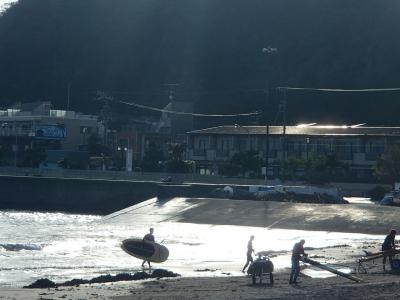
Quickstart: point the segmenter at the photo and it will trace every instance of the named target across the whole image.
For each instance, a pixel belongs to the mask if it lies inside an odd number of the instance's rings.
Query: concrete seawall
[[[95,214],[99,214],[106,215],[154,197],[158,197],[162,199],[177,197],[207,197],[211,191],[221,185],[203,184],[163,184],[158,182],[148,181],[111,180],[99,179],[67,178],[24,176],[0,176],[0,209],[44,211],[59,211],[72,213]]]
[[[39,211],[60,211],[72,213],[95,214],[99,214],[106,215],[144,201],[151,198],[157,197],[162,200],[169,199],[176,197],[195,198],[205,198],[210,197],[212,191],[225,186],[224,184],[188,183],[189,184],[163,183],[152,181],[114,180],[100,179],[68,178],[23,176],[0,176],[0,209],[28,210]],[[248,186],[242,184],[241,187],[247,190]],[[230,185],[236,187],[240,185]]]
[[[114,180],[72,179],[67,179],[46,177],[0,176],[0,209],[30,210],[41,211],[61,211],[74,213],[97,214],[107,214],[157,196],[157,182],[145,182]]]

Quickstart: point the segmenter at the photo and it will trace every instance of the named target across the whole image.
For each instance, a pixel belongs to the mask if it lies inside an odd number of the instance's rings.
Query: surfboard
[[[135,238],[130,239],[122,240],[121,248],[128,254],[137,258],[150,261],[150,262],[159,263],[166,261],[169,255],[169,251],[167,247],[154,242],[144,240]]]

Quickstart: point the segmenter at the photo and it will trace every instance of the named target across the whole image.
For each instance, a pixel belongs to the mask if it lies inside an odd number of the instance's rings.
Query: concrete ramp
[[[345,205],[308,204],[265,201],[237,200],[202,198],[176,198],[161,201],[154,198],[104,217],[104,222],[142,223],[153,224],[163,222],[174,222],[221,225],[232,225],[287,229],[345,232],[373,234],[385,234],[391,227],[400,228],[400,221],[398,217],[400,208],[374,205],[351,204]]]

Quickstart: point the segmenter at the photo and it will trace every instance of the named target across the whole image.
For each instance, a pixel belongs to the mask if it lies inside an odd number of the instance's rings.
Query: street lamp
[[[267,184],[268,177],[267,179],[269,164],[269,142],[270,128],[267,111],[268,111],[269,90],[269,80],[267,75],[266,82],[266,96],[267,94],[266,101],[266,106],[265,111],[266,111],[265,115],[266,121],[266,133],[265,154],[265,184]],[[267,63],[269,66],[269,58],[270,56],[278,53],[278,49],[275,47],[271,47],[270,46],[262,48],[262,52],[267,58]]]

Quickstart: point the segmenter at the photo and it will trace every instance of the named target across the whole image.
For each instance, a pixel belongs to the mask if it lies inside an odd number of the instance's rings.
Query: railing
[[[21,176],[46,177],[65,178],[93,179],[114,180],[150,181],[160,182],[164,178],[170,176],[173,182],[202,183],[217,184],[264,184],[264,179],[234,178],[227,178],[222,176],[206,175],[202,175],[195,173],[189,173],[185,174],[177,173],[166,173],[136,172],[114,171],[90,170],[51,169],[28,168],[0,167],[0,175]]]

